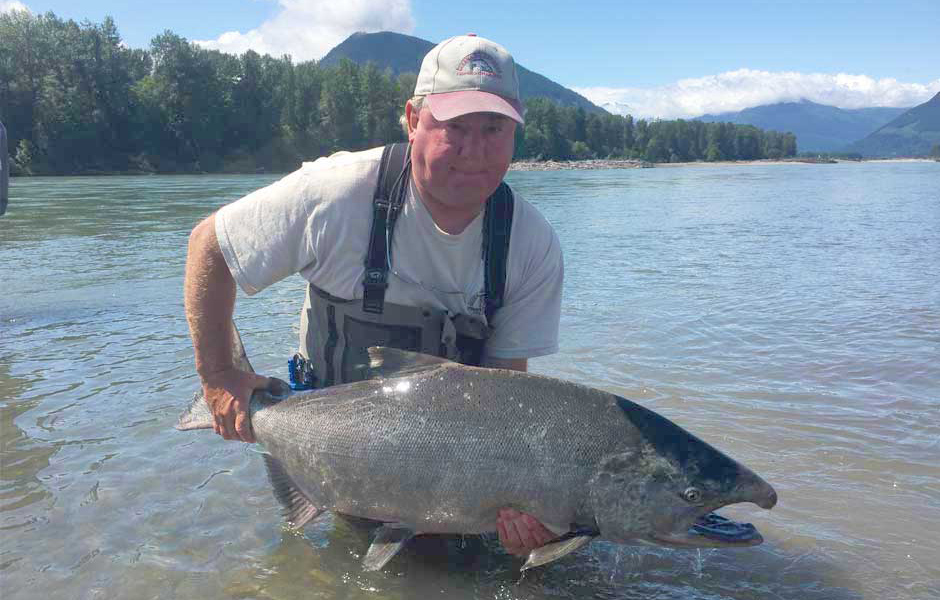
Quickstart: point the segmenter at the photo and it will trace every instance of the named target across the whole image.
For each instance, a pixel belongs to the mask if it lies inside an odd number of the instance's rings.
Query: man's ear
[[[406,117],[408,132],[408,136],[409,142],[413,142],[416,128],[417,129],[420,112],[415,110],[411,100],[408,100],[406,104]]]

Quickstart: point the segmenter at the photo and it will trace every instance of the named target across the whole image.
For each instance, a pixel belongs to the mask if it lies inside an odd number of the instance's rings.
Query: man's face
[[[493,113],[472,113],[445,121],[437,121],[427,107],[416,113],[409,102],[405,110],[409,126],[409,140],[412,144],[412,167],[414,179],[422,198],[442,209],[463,212],[478,210],[495,190],[507,172],[512,158],[514,145],[515,121],[504,116]]]

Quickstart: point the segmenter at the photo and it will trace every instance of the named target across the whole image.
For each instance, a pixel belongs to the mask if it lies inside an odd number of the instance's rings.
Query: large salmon
[[[298,528],[328,510],[383,522],[363,562],[366,569],[380,569],[413,535],[429,533],[478,533],[495,531],[498,510],[507,506],[531,514],[560,536],[557,540],[532,552],[523,569],[553,561],[595,538],[624,543],[640,542],[689,547],[744,546],[763,541],[753,526],[724,519],[711,512],[730,503],[751,502],[770,510],[777,501],[775,490],[753,472],[657,413],[613,394],[553,378],[508,370],[473,368],[426,355],[385,348],[371,348],[373,379],[292,395],[286,383],[272,379],[271,389],[255,391],[250,403],[251,424],[257,441],[264,446],[269,478],[290,522]],[[212,428],[212,418],[204,399],[199,395],[179,420],[178,430]],[[236,349],[242,368],[251,369],[236,332]]]

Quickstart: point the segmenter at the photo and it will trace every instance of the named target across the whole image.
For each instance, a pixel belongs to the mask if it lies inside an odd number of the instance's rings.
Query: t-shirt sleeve
[[[220,209],[216,215],[216,234],[225,260],[236,282],[246,294],[252,295],[312,264],[316,259],[313,252],[316,229],[310,225],[317,205],[310,169],[303,168]]]
[[[519,273],[508,272],[507,291],[503,306],[495,313],[492,325],[495,331],[487,343],[487,355],[494,358],[510,359],[531,358],[548,355],[558,351],[558,340],[564,273],[562,250],[557,236],[550,226],[540,215],[536,215],[538,226],[532,228],[540,233],[522,241],[524,246],[522,260],[517,261],[510,258],[509,269],[520,269]],[[518,231],[514,223],[513,235],[525,238],[533,231],[524,232]],[[532,207],[527,206],[527,210],[535,212]]]

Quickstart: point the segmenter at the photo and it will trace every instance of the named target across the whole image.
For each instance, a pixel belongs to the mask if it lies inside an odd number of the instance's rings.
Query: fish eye
[[[681,495],[684,500],[690,503],[698,503],[701,499],[701,491],[694,487],[690,487],[683,491]]]

